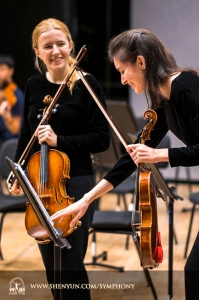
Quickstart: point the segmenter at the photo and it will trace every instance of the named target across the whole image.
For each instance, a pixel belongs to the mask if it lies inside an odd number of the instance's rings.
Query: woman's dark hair
[[[174,56],[172,54],[154,34],[147,30],[138,28],[125,31],[110,40],[108,46],[108,56],[109,60],[113,63],[114,56],[115,57],[124,63],[128,62],[132,64],[136,62],[137,57],[140,55],[144,57],[146,65],[145,81],[146,87],[145,93],[147,101],[149,106],[154,109],[158,107],[162,106],[164,100],[166,99],[161,95],[159,87],[165,83],[170,75],[178,72],[185,71],[190,71],[197,74],[196,70],[189,68],[183,69],[178,67],[175,60]],[[148,103],[151,102],[151,105]]]

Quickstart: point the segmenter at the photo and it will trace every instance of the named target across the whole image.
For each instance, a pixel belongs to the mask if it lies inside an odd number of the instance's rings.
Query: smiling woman
[[[46,74],[47,75],[47,79],[53,83],[61,84],[69,71],[70,67],[68,63],[68,59],[70,55],[70,53],[73,48],[72,41],[68,39],[64,32],[59,29],[52,29],[48,31],[41,34],[38,40],[38,48],[34,49],[37,56],[42,60],[46,67],[48,71]]]
[[[128,84],[138,94],[142,93],[146,88],[145,77],[145,60],[143,56],[139,55],[133,65],[128,62],[122,62],[116,58],[113,59],[115,67],[121,74],[121,83],[124,85]]]
[[[141,132],[137,137],[137,139],[134,144],[126,146],[127,151],[104,177],[91,191],[87,193],[77,202],[66,208],[55,213],[52,217],[53,220],[72,214],[76,214],[75,218],[70,222],[71,226],[81,218],[93,202],[107,192],[117,186],[134,172],[140,163],[146,163],[169,162],[171,167],[182,166],[199,166],[199,124],[198,120],[199,110],[199,80],[198,71],[193,68],[181,68],[177,66],[175,59],[171,52],[165,47],[158,37],[148,30],[140,28],[125,31],[111,39],[108,45],[108,55],[110,60],[121,74],[121,80],[123,84],[128,84],[139,94],[143,91],[150,108],[156,112],[157,116],[157,121],[151,132],[151,138],[143,145],[140,141]],[[194,249],[186,267],[186,271],[195,270],[192,278],[186,272],[186,299],[194,300],[194,292],[198,298],[199,290],[199,256],[198,254],[199,234]],[[156,148],[169,130],[180,140],[186,145],[185,147],[160,149]]]
[[[17,162],[34,134],[37,138],[31,150],[31,157],[42,149],[40,145],[46,145],[51,148],[50,151],[55,150],[67,156],[69,161],[69,179],[63,184],[61,179],[57,184],[60,188],[62,195],[68,195],[76,201],[82,197],[84,193],[89,191],[95,184],[91,153],[96,153],[104,151],[108,149],[110,140],[108,123],[77,74],[75,69],[73,73],[59,97],[57,104],[56,112],[50,117],[47,125],[41,125],[38,116],[46,107],[43,100],[49,94],[53,99],[68,73],[73,68],[74,58],[74,44],[67,26],[59,20],[50,18],[42,21],[35,28],[32,35],[32,46],[35,52],[35,66],[40,73],[28,79],[26,86],[25,101],[22,127],[15,156]],[[87,249],[88,233],[92,220],[95,208],[95,204],[93,204],[83,218],[81,227],[68,236],[67,239],[72,248],[70,251],[64,247],[61,252],[61,283],[84,284],[88,284],[88,278],[83,261]],[[40,187],[39,177],[34,186],[39,186],[38,193],[41,199],[45,201],[45,206],[51,216],[50,204],[52,206],[54,200],[58,205],[59,209],[62,209],[60,203],[56,197],[58,191],[50,185],[49,180],[54,173],[58,173],[58,166],[55,161],[50,164],[50,159],[47,163],[49,172],[45,188],[49,193],[45,193]],[[46,270],[47,278],[49,283],[54,283],[54,245],[52,241],[48,243],[39,243],[39,247]],[[62,289],[62,299],[74,298],[90,300],[90,294],[89,290],[72,290]],[[95,92],[106,107],[104,93],[97,79],[91,74],[84,73],[84,74]],[[17,195],[22,190],[17,185],[17,181],[15,181],[10,192]],[[55,189],[54,193],[49,196],[50,191]],[[43,171],[42,165],[43,159],[40,167]]]
[[[46,73],[52,83],[62,83],[64,79],[70,68],[70,66],[73,60],[72,55],[74,52],[74,44],[70,33],[67,26],[63,27],[63,23],[58,20],[49,19],[48,23],[41,22],[35,29],[32,36],[32,46],[35,52],[36,57],[35,64],[36,68],[40,71]]]

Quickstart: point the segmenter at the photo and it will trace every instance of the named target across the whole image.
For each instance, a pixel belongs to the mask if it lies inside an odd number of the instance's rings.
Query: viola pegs
[[[82,222],[80,221],[77,222],[77,227],[80,227],[82,224]]]
[[[75,224],[74,228],[75,230],[83,224],[81,223],[83,222],[79,221]]]
[[[54,114],[57,112],[57,109],[53,108],[55,109],[52,109],[51,113]]]
[[[57,104],[56,104],[54,108],[52,110],[52,114],[56,113],[57,112],[57,108],[61,105]]]
[[[38,118],[40,120],[42,117],[41,113],[40,115],[39,113],[37,116],[37,120]]]

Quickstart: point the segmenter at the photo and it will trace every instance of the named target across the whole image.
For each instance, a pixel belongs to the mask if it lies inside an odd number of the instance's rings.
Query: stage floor
[[[102,262],[112,265],[124,267],[124,272],[120,272],[102,267],[86,266],[89,276],[91,285],[91,294],[93,300],[125,300],[136,299],[147,300],[154,299],[151,290],[147,285],[146,279],[142,268],[139,259],[133,240],[129,238],[129,246],[128,250],[125,249],[126,235],[107,234],[97,233],[97,254],[107,250],[107,260]],[[23,278],[24,282],[31,283],[37,282],[46,283],[44,268],[38,248],[37,244],[33,238],[27,235],[24,224],[24,213],[18,214],[12,213],[5,216],[2,237],[2,252],[5,260],[0,261],[1,279],[0,288],[2,300],[8,300],[9,284],[11,279],[17,277]],[[193,205],[188,201],[189,189],[186,184],[179,184],[177,187],[177,193],[185,199],[181,201],[174,202],[174,230],[176,234],[177,242],[173,244],[173,279],[172,281],[173,299],[180,300],[185,300],[184,291],[184,266],[186,261],[183,257],[190,216],[190,209]],[[161,199],[157,197],[158,215],[158,224],[161,235],[164,255],[163,262],[156,268],[149,271],[159,300],[170,299],[168,293],[168,251],[169,227],[168,222],[169,220],[166,203]],[[53,299],[49,289],[38,289],[26,290],[26,300],[39,299]],[[111,194],[107,194],[100,199],[100,209],[115,209],[117,201],[116,195]],[[188,252],[189,254],[199,228],[199,215],[196,211],[194,218]],[[91,262],[91,235],[90,237],[85,262]],[[199,186],[193,185],[193,191],[199,190]],[[131,195],[127,195],[127,201],[131,202]],[[15,299],[21,299],[20,296],[15,296]],[[121,210],[125,209],[121,203]],[[188,211],[182,212],[185,207]]]

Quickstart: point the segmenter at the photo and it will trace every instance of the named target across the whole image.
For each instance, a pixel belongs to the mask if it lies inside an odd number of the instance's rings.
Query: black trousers
[[[81,227],[80,227],[67,237],[66,238],[72,247],[71,249],[63,248],[61,251],[61,283],[70,285],[70,288],[65,289],[61,289],[62,300],[70,299],[70,295],[74,299],[79,299],[90,300],[90,291],[88,287],[88,282],[89,284],[87,273],[84,264],[84,258],[87,250],[88,238],[88,231],[91,226],[92,220],[96,205],[95,200],[89,207],[85,215],[81,219],[82,223]],[[75,201],[79,200],[85,193],[92,189],[95,183],[94,180],[94,176],[76,176],[69,179],[66,184],[67,184],[66,190],[68,195],[75,198]],[[39,243],[39,247],[46,270],[47,279],[49,284],[54,284],[54,242],[49,242],[51,243],[41,245]],[[52,291],[53,294],[53,288]]]
[[[199,231],[196,238],[191,251],[188,257],[187,261],[185,265],[184,271],[185,277],[185,290],[186,300],[198,300],[199,298]]]

